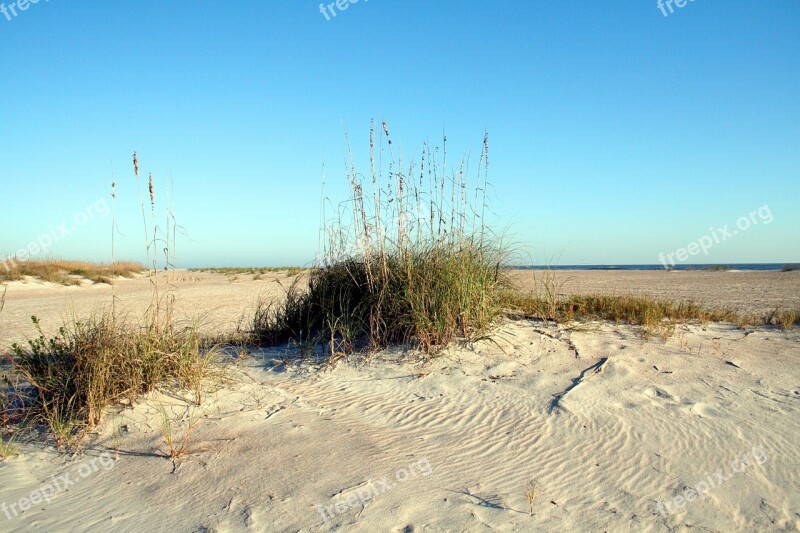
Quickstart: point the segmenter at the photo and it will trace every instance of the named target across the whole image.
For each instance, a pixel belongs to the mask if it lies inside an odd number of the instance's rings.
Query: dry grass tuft
[[[0,460],[5,460],[19,453],[19,447],[13,444],[13,436],[8,437],[0,436]]]
[[[671,335],[676,323],[697,322],[704,324],[712,322],[732,323],[743,329],[747,327],[771,325],[779,326],[785,329],[790,329],[800,321],[800,310],[777,310],[765,316],[760,316],[750,313],[744,313],[729,309],[709,309],[691,302],[671,302],[645,297],[626,295],[581,295],[559,296],[556,291],[536,294],[527,294],[508,292],[505,297],[506,306],[510,309],[538,319],[560,323],[567,323],[575,321],[604,320],[641,326],[646,334],[656,333],[666,338]]]
[[[145,271],[145,267],[139,263],[126,261],[115,262],[107,265],[80,261],[50,260],[35,260],[17,261],[13,259],[7,259],[4,268],[0,268],[0,281],[12,281],[21,280],[28,276],[54,283],[66,285],[78,285],[84,280],[106,283],[115,277],[131,277]]]
[[[188,445],[191,435],[202,419],[202,415],[195,412],[188,412],[188,422],[184,431],[182,437],[176,438],[172,419],[166,408],[163,404],[159,404],[158,409],[161,420],[161,427],[162,437],[167,449],[167,455],[173,462],[174,468],[177,468],[177,462],[188,453]]]
[[[800,309],[778,309],[768,314],[764,319],[764,324],[776,325],[781,327],[785,330],[792,329],[796,324],[800,324]]]
[[[540,494],[544,493],[539,487],[537,481],[533,480],[534,481],[530,481],[524,492],[526,498],[529,506],[529,514],[533,517],[536,500]]]

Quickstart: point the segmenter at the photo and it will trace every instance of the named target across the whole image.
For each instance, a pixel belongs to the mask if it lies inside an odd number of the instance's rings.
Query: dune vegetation
[[[159,388],[191,393],[200,404],[205,382],[221,377],[217,346],[229,343],[260,345],[286,344],[299,349],[299,356],[323,351],[332,363],[354,352],[371,352],[398,345],[430,358],[452,342],[468,342],[485,336],[499,317],[522,317],[561,324],[597,320],[638,325],[645,334],[657,333],[666,339],[678,322],[731,322],[741,327],[769,325],[791,328],[800,321],[800,310],[777,310],[763,317],[726,310],[711,310],[692,303],[676,303],[623,295],[562,295],[553,273],[546,273],[531,294],[514,289],[507,270],[511,249],[492,227],[488,202],[489,138],[485,134],[476,168],[470,171],[467,157],[448,163],[445,138],[440,149],[424,143],[418,160],[406,161],[394,151],[387,123],[370,129],[369,172],[359,172],[351,154],[348,166],[349,198],[342,203],[323,200],[321,254],[313,268],[204,269],[221,275],[259,275],[279,271],[292,278],[281,298],[259,301],[248,331],[204,337],[195,324],[179,325],[173,317],[174,290],[156,272],[174,267],[174,214],[169,211],[167,228],[156,225],[156,198],[151,176],[140,191],[148,265],[119,261],[106,265],[69,261],[25,261],[0,274],[0,282],[34,276],[61,284],[143,274],[149,277],[153,293],[150,308],[135,322],[117,313],[113,296],[110,308],[91,317],[69,319],[56,335],[46,336],[33,316],[39,335],[24,345],[14,345],[0,367],[0,459],[14,454],[19,434],[44,429],[58,447],[73,445],[100,423],[110,406],[129,406],[148,393]],[[138,157],[134,154],[134,176],[140,181]],[[337,205],[334,216],[326,218],[326,206]],[[170,446],[173,457],[183,447]]]
[[[174,294],[169,286],[164,287],[156,273],[162,269],[168,270],[174,263],[174,241],[170,241],[169,226],[161,229],[156,223],[156,193],[151,175],[147,183],[149,205],[139,186],[148,263],[147,268],[137,263],[112,263],[108,266],[79,262],[51,261],[33,261],[17,264],[17,273],[54,281],[61,276],[80,276],[89,279],[100,276],[127,276],[144,272],[151,280],[152,296],[150,307],[139,320],[131,320],[117,313],[113,296],[109,307],[88,318],[72,317],[53,336],[44,335],[37,316],[31,317],[39,335],[24,345],[14,344],[1,369],[2,386],[0,390],[0,426],[4,435],[0,456],[9,455],[13,440],[21,434],[44,429],[58,447],[80,443],[86,433],[100,423],[109,406],[131,405],[142,395],[159,388],[192,392],[196,402],[200,402],[204,381],[213,374],[216,351],[202,339],[195,324],[178,325],[173,317]],[[134,152],[133,161],[135,179],[140,180],[138,158]]]
[[[449,168],[444,142],[441,151],[425,143],[418,162],[405,162],[395,155],[388,125],[384,122],[377,132],[374,123],[370,130],[370,183],[365,183],[351,156],[348,165],[350,196],[331,221],[325,220],[322,260],[289,287],[283,300],[276,302],[263,301],[254,316],[253,331],[257,342],[272,344],[290,341],[306,347],[322,345],[334,358],[361,350],[376,350],[398,342],[431,353],[457,339],[470,339],[485,332],[500,311],[502,290],[507,284],[503,264],[508,251],[486,222],[489,155],[488,135],[484,137],[477,169],[470,183],[466,156]],[[375,162],[383,160],[388,151],[388,170]]]
[[[16,260],[9,258],[4,261],[4,268],[0,268],[0,282],[21,280],[28,276],[45,281],[65,285],[78,285],[86,280],[96,283],[109,283],[115,277],[123,277],[130,278],[147,270],[142,264],[130,261],[119,261],[108,264],[101,264],[83,261],[51,260]]]

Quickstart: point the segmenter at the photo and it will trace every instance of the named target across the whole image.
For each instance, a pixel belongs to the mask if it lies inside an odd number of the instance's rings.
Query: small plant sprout
[[[13,444],[14,437],[13,435],[7,438],[0,436],[0,460],[5,460],[14,455],[18,455],[19,451],[19,447]]]
[[[169,413],[163,404],[159,404],[158,409],[161,419],[161,428],[163,440],[167,448],[167,454],[173,463],[173,473],[177,468],[178,462],[184,455],[188,453],[188,443],[191,435],[202,419],[203,413],[196,410],[187,410],[188,418],[188,422],[182,437],[177,438],[173,431],[173,423]]]
[[[529,482],[528,486],[525,490],[525,495],[528,502],[530,514],[532,517],[535,504],[537,497],[544,492],[539,488],[537,480],[533,480]]]

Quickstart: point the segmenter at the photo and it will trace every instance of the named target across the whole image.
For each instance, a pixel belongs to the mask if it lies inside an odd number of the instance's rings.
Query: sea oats
[[[387,141],[390,146],[392,142],[390,138],[388,127],[388,123],[385,121],[382,122],[383,129],[387,138]]]
[[[150,174],[149,177],[149,191],[151,203],[151,207],[155,208],[154,207],[154,198],[155,200],[153,181],[152,174]]]

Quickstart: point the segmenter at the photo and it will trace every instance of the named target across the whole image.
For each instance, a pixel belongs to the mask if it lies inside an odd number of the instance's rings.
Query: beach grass
[[[14,344],[5,361],[2,377],[5,385],[0,391],[0,420],[4,433],[13,436],[22,431],[44,427],[59,447],[77,444],[86,433],[100,423],[106,410],[112,406],[131,406],[143,395],[160,388],[193,392],[196,404],[201,402],[204,382],[210,377],[219,375],[214,364],[218,351],[201,337],[196,324],[180,326],[173,319],[174,296],[169,287],[160,287],[158,271],[174,265],[174,242],[169,239],[170,224],[175,224],[175,216],[170,211],[167,225],[161,228],[156,224],[154,183],[151,175],[148,180],[150,207],[150,225],[147,218],[146,199],[140,191],[147,255],[147,267],[134,262],[113,262],[109,265],[69,261],[37,261],[15,262],[5,276],[34,276],[61,284],[78,277],[102,282],[117,276],[130,276],[146,271],[151,283],[151,303],[140,320],[130,321],[117,315],[112,297],[111,310],[103,310],[86,319],[69,318],[55,335],[45,335],[37,317],[31,319],[39,335],[24,345]],[[138,157],[133,153],[134,171],[138,183],[139,178]]]
[[[418,349],[430,356],[454,341],[480,339],[501,315],[521,315],[560,324],[600,320],[641,326],[645,332],[669,336],[677,322],[729,322],[741,327],[770,325],[789,329],[800,323],[800,309],[777,309],[763,316],[632,295],[564,295],[553,273],[545,273],[536,290],[528,294],[512,288],[506,266],[510,250],[488,224],[488,135],[484,137],[476,175],[470,184],[465,158],[448,168],[444,140],[440,150],[424,144],[418,165],[394,157],[388,126],[384,122],[376,143],[374,125],[370,132],[370,186],[351,160],[347,175],[351,194],[329,221],[323,213],[321,258],[313,268],[275,267],[197,269],[231,276],[282,273],[291,278],[282,298],[259,301],[246,342],[262,345],[293,343],[309,354],[321,346],[333,361],[358,351],[371,352],[395,345]],[[45,335],[37,317],[32,318],[39,335],[23,346],[15,345],[0,368],[0,459],[16,452],[16,428],[45,427],[58,446],[71,446],[99,424],[110,406],[129,406],[151,391],[162,388],[192,392],[199,406],[206,380],[218,377],[217,352],[210,339],[201,336],[196,325],[178,326],[172,316],[173,295],[159,284],[159,253],[164,250],[164,269],[174,265],[174,242],[164,238],[155,221],[155,191],[151,177],[148,181],[150,226],[144,197],[142,203],[148,266],[130,262],[113,262],[109,265],[71,261],[23,261],[0,273],[0,282],[30,276],[67,285],[83,278],[107,283],[115,277],[147,272],[152,286],[152,303],[141,320],[129,321],[112,311],[98,313],[87,319],[69,319],[55,335]],[[182,437],[175,437],[168,417],[163,417],[162,434],[172,460],[184,456],[194,421]],[[388,151],[388,170],[375,162],[384,160],[383,145]],[[225,335],[215,338],[213,343],[225,343]],[[133,161],[138,180],[138,160]]]
[[[485,331],[500,311],[499,289],[504,283],[501,272],[497,269],[496,252],[475,243],[466,242],[457,244],[433,246],[408,250],[404,253],[391,253],[370,259],[360,256],[340,260],[333,264],[311,270],[307,279],[298,280],[288,288],[285,300],[278,303],[264,301],[258,308],[253,322],[258,341],[273,344],[290,341],[315,344],[327,343],[334,353],[351,353],[359,349],[377,350],[393,344],[412,344],[426,352],[431,352],[457,338],[471,338]]]
[[[696,322],[706,324],[711,322],[724,323],[731,323],[741,328],[761,326],[778,326],[784,329],[791,329],[800,323],[800,310],[779,309],[767,314],[746,313],[731,309],[714,309],[690,302],[675,302],[640,296],[599,294],[591,295],[558,295],[551,291],[542,291],[527,294],[518,291],[506,293],[506,307],[512,310],[537,319],[559,323],[599,320],[642,326],[647,331],[657,331],[661,332],[677,323]]]
[[[370,130],[370,186],[356,169],[351,152],[347,175],[351,196],[338,206],[336,217],[328,222],[323,211],[323,248],[320,262],[288,287],[284,300],[260,302],[253,321],[253,332],[257,342],[273,344],[290,341],[306,347],[324,345],[333,359],[358,351],[373,351],[395,344],[406,344],[431,354],[455,339],[470,339],[486,331],[500,310],[502,288],[507,286],[504,264],[506,251],[487,225],[488,135],[484,139],[475,181],[470,188],[464,158],[446,172],[446,137],[440,150],[424,145],[417,165],[395,158],[387,123],[376,133],[374,122]],[[388,173],[382,167],[384,145],[388,151]]]
[[[99,423],[107,407],[113,405],[131,405],[142,395],[162,386],[168,386],[191,390],[200,399],[203,380],[209,376],[215,351],[202,349],[202,341],[195,326],[179,328],[170,323],[148,324],[142,327],[133,326],[108,314],[102,314],[83,321],[76,321],[61,328],[57,335],[49,337],[42,334],[38,319],[32,318],[41,335],[26,346],[13,345],[12,370],[22,377],[27,385],[16,390],[26,408],[25,418],[30,421],[45,422],[60,445],[65,445]]]
[[[198,268],[188,269],[193,272],[205,272],[225,275],[227,276],[250,275],[261,277],[266,274],[273,273],[285,274],[286,277],[294,277],[308,270],[304,267],[290,266],[284,267],[220,267]]]
[[[167,451],[166,455],[173,463],[174,469],[177,469],[177,462],[185,456],[189,451],[188,446],[191,435],[201,421],[203,420],[202,413],[187,410],[188,418],[188,422],[182,434],[176,434],[175,429],[175,424],[166,408],[163,404],[159,404],[158,408],[161,424],[162,439],[166,447]]]
[[[108,264],[102,264],[83,261],[53,260],[28,260],[22,261],[7,259],[0,271],[0,282],[21,280],[28,276],[45,281],[63,285],[78,285],[87,280],[97,283],[110,283],[114,277],[124,277],[129,278],[146,270],[140,263],[128,261],[119,261]]]

